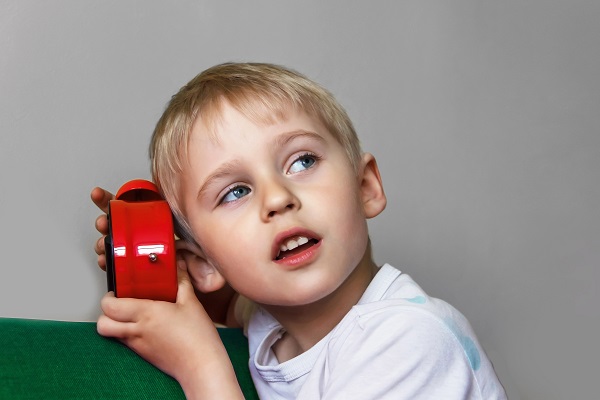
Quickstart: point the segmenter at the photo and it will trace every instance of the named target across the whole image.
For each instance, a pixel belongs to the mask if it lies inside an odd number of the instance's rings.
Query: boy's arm
[[[178,381],[188,399],[205,398],[225,398],[230,399],[243,398],[242,393],[229,358],[214,325],[196,297],[188,275],[183,265],[179,262],[178,267],[179,285],[176,303],[139,299],[115,298],[112,292],[107,294],[101,301],[102,314],[98,320],[97,329],[101,335],[117,338],[145,359]]]
[[[178,260],[178,272],[179,283],[176,303],[140,299],[116,298],[111,291],[101,301],[102,315],[98,318],[97,329],[101,335],[117,338],[145,359],[178,381],[188,399],[205,398],[243,398],[242,393],[229,358],[212,320],[226,322],[229,308],[235,293],[229,286],[211,294],[199,294],[209,307],[210,313],[201,305],[192,285],[184,263]],[[105,213],[96,218],[95,226],[102,236],[96,243],[95,250],[98,255],[98,266],[105,271],[106,265],[104,238],[108,233],[107,213],[109,201],[115,197],[109,192],[100,188],[94,188],[91,194],[92,201]]]

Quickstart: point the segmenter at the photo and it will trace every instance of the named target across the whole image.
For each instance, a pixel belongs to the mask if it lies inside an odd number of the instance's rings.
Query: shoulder
[[[384,352],[389,352],[392,357],[402,356],[403,363],[407,364],[411,360],[415,363],[422,363],[426,360],[433,362],[455,358],[460,362],[475,368],[479,365],[480,360],[475,339],[470,339],[473,331],[462,315],[445,312],[446,305],[438,306],[415,305],[400,299],[391,299],[356,307],[348,315],[348,320],[333,339],[331,343],[339,348],[339,350],[357,347],[367,355],[375,352],[385,358]]]
[[[365,379],[362,384],[371,379],[383,380],[383,384],[394,388],[390,393],[401,394],[407,398],[437,398],[438,394],[445,398],[504,398],[491,393],[503,393],[492,367],[466,318],[449,304],[424,294],[414,297],[385,299],[354,307],[336,331],[328,344],[328,362],[332,373],[330,382],[338,390],[349,381],[361,386],[356,377],[360,376]]]
[[[387,304],[386,306],[370,312],[358,313],[343,331],[337,332],[328,345],[326,360],[323,364],[326,384],[323,392],[337,399],[340,394],[352,396],[358,394],[356,398],[375,399],[400,398],[423,399],[435,398],[458,399],[481,399],[472,368],[460,344],[450,330],[437,318],[429,312],[396,304]]]
[[[382,269],[374,281],[379,290],[373,290],[367,298],[357,304],[348,315],[348,337],[356,336],[374,343],[386,343],[399,351],[410,346],[414,355],[421,347],[427,350],[423,356],[428,357],[444,356],[448,351],[454,351],[459,355],[464,354],[469,364],[476,370],[480,363],[479,348],[475,335],[467,319],[456,309],[445,301],[430,296],[408,275],[387,264]]]

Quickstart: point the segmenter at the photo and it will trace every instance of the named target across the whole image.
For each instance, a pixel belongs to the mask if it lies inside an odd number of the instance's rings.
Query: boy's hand
[[[104,239],[108,232],[108,221],[107,217],[109,201],[114,199],[114,195],[111,193],[101,188],[97,187],[91,191],[91,198],[94,203],[104,214],[102,214],[95,220],[95,227],[102,236],[101,238],[97,240],[94,246],[94,250],[98,255],[98,265],[102,270],[106,270],[106,259],[104,243]]]
[[[196,297],[184,263],[179,260],[178,265],[179,286],[176,303],[140,299],[122,298],[115,298],[112,291],[103,297],[101,304],[103,313],[98,320],[97,329],[101,335],[117,338],[145,359],[166,373],[178,380],[189,399],[201,394],[206,395],[219,393],[218,398],[224,393],[229,393],[236,398],[241,394],[228,356],[213,323]]]

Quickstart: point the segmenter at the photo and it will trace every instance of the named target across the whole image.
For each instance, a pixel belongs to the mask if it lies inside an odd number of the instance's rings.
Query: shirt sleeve
[[[482,398],[469,356],[460,340],[448,325],[428,312],[410,308],[406,309],[400,308],[387,313],[385,308],[373,314],[359,316],[354,322],[329,344],[327,366],[324,370],[317,389],[320,393],[314,398],[329,399],[351,398],[362,399],[478,399]]]

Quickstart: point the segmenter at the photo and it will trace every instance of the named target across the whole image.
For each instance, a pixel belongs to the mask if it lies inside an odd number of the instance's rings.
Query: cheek
[[[247,226],[241,218],[234,221],[224,221],[220,219],[214,221],[205,219],[204,222],[194,226],[194,230],[207,257],[218,268],[232,264],[237,265],[256,249],[255,238],[248,234]]]
[[[346,184],[342,180],[340,184],[321,188],[315,192],[316,201],[312,208],[318,216],[316,220],[326,221],[330,224],[330,228],[338,232],[341,237],[348,245],[353,245],[361,247],[361,243],[366,242],[368,234],[367,231],[367,225],[358,189],[352,180],[349,177]]]
[[[358,187],[353,176],[335,179],[331,178],[327,180],[334,184],[324,185],[316,189],[315,195],[318,199],[316,206],[315,204],[316,209],[328,219],[332,216],[336,216],[337,223],[343,223],[350,224],[358,222],[365,219]]]

